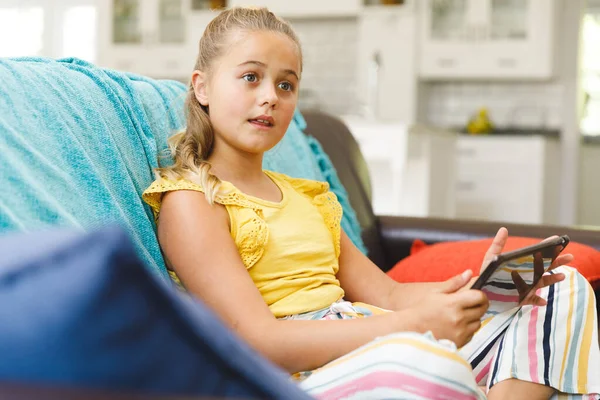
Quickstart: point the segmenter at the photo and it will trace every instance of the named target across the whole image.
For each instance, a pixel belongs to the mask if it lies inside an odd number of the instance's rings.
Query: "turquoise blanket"
[[[2,153],[0,160],[0,232],[34,230],[56,225],[65,225],[87,230],[113,222],[119,223],[129,231],[141,257],[152,271],[166,277],[165,266],[155,234],[155,227],[150,210],[141,200],[141,193],[153,180],[152,169],[156,167],[158,154],[165,149],[167,136],[184,125],[182,106],[186,90],[182,83],[171,81],[159,81],[136,75],[102,69],[77,59],[54,60],[39,58],[0,59],[0,146]],[[343,227],[355,243],[364,250],[360,236],[360,229],[345,193],[332,168],[323,165],[322,149],[301,132],[303,119],[298,113],[284,140],[265,157],[265,167],[295,176],[329,181],[344,206]]]

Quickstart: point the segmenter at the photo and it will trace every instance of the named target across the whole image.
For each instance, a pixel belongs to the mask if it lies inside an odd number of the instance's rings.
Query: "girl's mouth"
[[[258,118],[250,119],[249,122],[256,127],[261,128],[269,128],[273,126],[274,122],[272,117],[260,117]]]

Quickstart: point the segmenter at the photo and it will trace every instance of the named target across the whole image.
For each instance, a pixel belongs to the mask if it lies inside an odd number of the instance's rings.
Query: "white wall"
[[[312,106],[316,104],[320,106],[325,110],[334,114],[345,114],[357,111],[357,66],[358,24],[356,18],[333,18],[329,19],[305,20],[290,21],[299,37],[303,46],[304,66],[300,97],[300,106]]]

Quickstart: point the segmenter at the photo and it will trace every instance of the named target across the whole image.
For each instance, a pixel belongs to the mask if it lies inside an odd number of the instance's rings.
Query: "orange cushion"
[[[398,262],[387,274],[398,282],[426,282],[443,281],[460,273],[469,268],[478,276],[483,258],[492,241],[492,238],[474,241],[446,242],[428,245],[420,240],[415,240],[412,246],[410,256]],[[577,243],[572,241],[563,252],[573,254],[574,260],[570,265],[578,270],[592,285],[596,289],[600,289],[600,252],[589,246]],[[509,237],[504,250],[508,251],[534,244],[539,243],[540,239],[520,237]]]

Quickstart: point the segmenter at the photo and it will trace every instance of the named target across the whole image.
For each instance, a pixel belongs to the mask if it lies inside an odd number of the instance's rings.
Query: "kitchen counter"
[[[502,128],[494,129],[491,133],[485,134],[470,134],[463,128],[456,129],[460,134],[485,137],[489,136],[541,136],[551,138],[560,138],[560,129],[549,129],[527,128]]]

